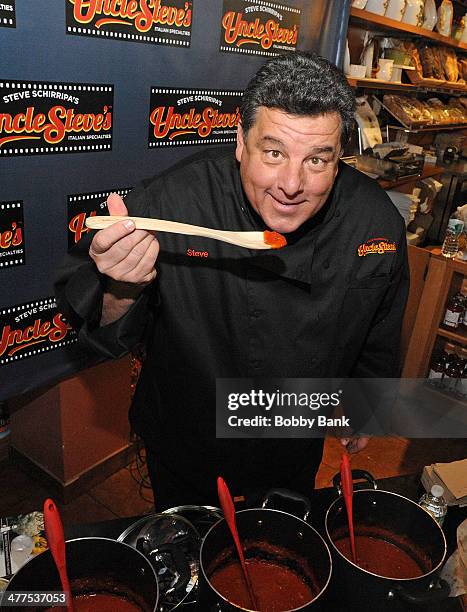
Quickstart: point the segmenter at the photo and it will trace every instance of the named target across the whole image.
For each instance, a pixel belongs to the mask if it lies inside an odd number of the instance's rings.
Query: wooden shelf
[[[381,186],[386,190],[394,188],[411,182],[416,181],[427,178],[442,175],[445,169],[435,166],[425,165],[425,166],[421,174],[419,175],[404,177],[394,181],[380,180],[378,181]]]
[[[384,31],[403,33],[416,36],[435,41],[443,45],[453,47],[460,50],[467,51],[467,44],[459,42],[452,38],[443,36],[436,32],[433,32],[422,28],[397,21],[388,18],[374,13],[359,9],[351,8],[350,13],[351,18],[357,22],[361,22],[367,29],[369,25],[374,29],[380,29]]]
[[[437,335],[444,337],[456,343],[461,343],[459,344],[467,345],[467,332],[465,332],[461,329],[457,328],[456,331],[450,331],[446,328],[440,327],[437,331]]]
[[[434,92],[453,95],[458,94],[467,94],[467,86],[448,83],[442,84],[432,84],[426,81],[422,83],[414,84],[386,81],[369,78],[364,78],[358,79],[348,76],[347,80],[350,86],[356,88],[390,90],[406,92]]]
[[[358,79],[351,77],[347,77],[347,81],[351,87],[362,87],[370,89],[382,89],[386,90],[407,91],[413,91],[418,89],[417,85],[398,83],[399,82],[384,81],[376,79],[364,78]],[[466,92],[467,94],[467,87]]]
[[[403,126],[399,126],[389,125],[389,129],[391,129],[413,133],[433,132],[440,131],[444,131],[467,130],[467,124],[453,124],[455,125],[447,124],[440,124],[435,126],[429,126],[416,128],[402,125]]]

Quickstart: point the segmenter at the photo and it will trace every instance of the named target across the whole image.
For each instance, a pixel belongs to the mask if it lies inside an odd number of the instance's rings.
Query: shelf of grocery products
[[[371,26],[375,29],[381,29],[385,31],[403,33],[409,34],[432,40],[447,46],[453,47],[457,49],[467,51],[467,44],[458,41],[450,37],[443,36],[436,32],[401,22],[367,11],[360,9],[352,8],[350,10],[350,15],[353,21],[360,22],[367,28]]]

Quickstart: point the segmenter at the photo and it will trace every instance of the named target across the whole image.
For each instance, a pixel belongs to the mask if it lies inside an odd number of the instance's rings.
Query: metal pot
[[[126,544],[105,538],[91,537],[66,541],[67,568],[73,594],[104,592],[124,597],[136,604],[145,612],[156,612],[159,594],[156,575],[150,563],[143,554]],[[43,591],[61,591],[60,579],[50,551],[49,549],[33,558],[20,568],[8,585],[6,592]],[[33,612],[34,608],[26,607],[27,612]]]
[[[310,509],[309,501],[303,496],[281,489],[277,489],[267,494],[261,508],[240,511],[236,513],[237,527],[244,546],[246,559],[260,556],[262,552],[260,543],[266,542],[268,546],[287,551],[290,562],[290,570],[300,566],[301,577],[312,586],[317,594],[312,600],[298,608],[292,608],[286,612],[325,609],[319,607],[331,577],[332,563],[329,549],[325,541],[313,527],[306,522]],[[200,552],[200,581],[198,603],[198,609],[203,612],[220,611],[235,611],[248,609],[230,602],[213,586],[210,580],[216,561],[222,553],[226,553],[228,558],[236,558],[231,535],[225,520],[222,519],[210,528],[203,540]],[[273,496],[278,496],[302,504],[305,508],[303,520],[287,512],[266,508]],[[283,558],[281,561],[271,560],[285,564]]]
[[[359,470],[352,470],[353,478],[364,478],[372,484],[373,489],[355,490],[353,496],[353,508],[355,535],[372,533],[390,543],[402,549],[417,562],[423,574],[413,578],[397,578],[387,577],[367,570],[355,564],[340,551],[335,543],[344,533],[348,534],[347,517],[344,500],[341,496],[333,502],[327,511],[325,521],[326,533],[331,545],[334,567],[332,591],[339,591],[339,601],[344,601],[346,606],[334,608],[338,610],[353,610],[378,609],[378,611],[415,611],[430,603],[446,599],[449,594],[449,585],[437,577],[446,557],[446,540],[440,527],[433,517],[416,503],[405,497],[391,492],[379,490],[373,477],[366,472]],[[333,481],[340,495],[340,475],[336,475]]]

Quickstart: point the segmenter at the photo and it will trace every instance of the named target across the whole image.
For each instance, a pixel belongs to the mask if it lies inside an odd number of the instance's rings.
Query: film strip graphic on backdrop
[[[68,250],[70,250],[83,236],[90,231],[85,224],[87,217],[98,215],[107,214],[107,205],[106,200],[111,192],[117,193],[123,198],[131,191],[131,187],[125,188],[117,188],[104,191],[68,195],[67,217],[68,219]]]
[[[18,360],[30,358],[70,344],[77,341],[77,334],[66,321],[63,316],[57,309],[55,298],[51,297],[31,302],[0,309],[0,365],[4,365]]]
[[[235,143],[237,128],[240,118],[240,104],[243,92],[239,91],[188,89],[159,88],[153,87],[151,91],[149,117],[149,147],[170,146],[183,146],[205,144],[220,144]]]
[[[189,47],[191,42],[191,31],[193,11],[193,0],[136,0],[120,2],[77,0],[65,0],[66,6],[66,32],[70,35],[106,38],[151,44],[162,44],[176,46]]]
[[[251,54],[269,57],[278,55],[288,51],[294,51],[297,46],[300,27],[301,10],[290,6],[264,0],[223,0],[223,8],[220,29],[220,51]]]
[[[16,11],[15,0],[8,0],[0,2],[0,27],[16,28]]]
[[[23,201],[18,201],[0,202],[0,268],[17,266],[26,264],[25,251],[25,239],[24,226],[23,205]]]
[[[112,150],[113,84],[97,84],[4,80],[0,80],[0,157],[46,154],[106,151]]]

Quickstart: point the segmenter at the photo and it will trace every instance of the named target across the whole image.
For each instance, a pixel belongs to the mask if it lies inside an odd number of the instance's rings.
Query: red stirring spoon
[[[351,546],[353,561],[356,565],[357,562],[353,520],[353,504],[352,500],[353,496],[353,483],[348,454],[344,453],[342,456],[341,466],[340,466],[342,490],[347,512]]]
[[[229,490],[223,478],[219,476],[217,480],[218,494],[224,517],[231,532],[240,560],[250,599],[254,610],[258,610],[258,604],[253,589],[243,553],[243,549],[240,541],[236,524],[234,504]]]
[[[44,501],[44,520],[47,542],[58,570],[63,591],[67,594],[67,612],[74,612],[70,586],[66,567],[65,544],[63,527],[59,512],[53,500],[49,498]]]

